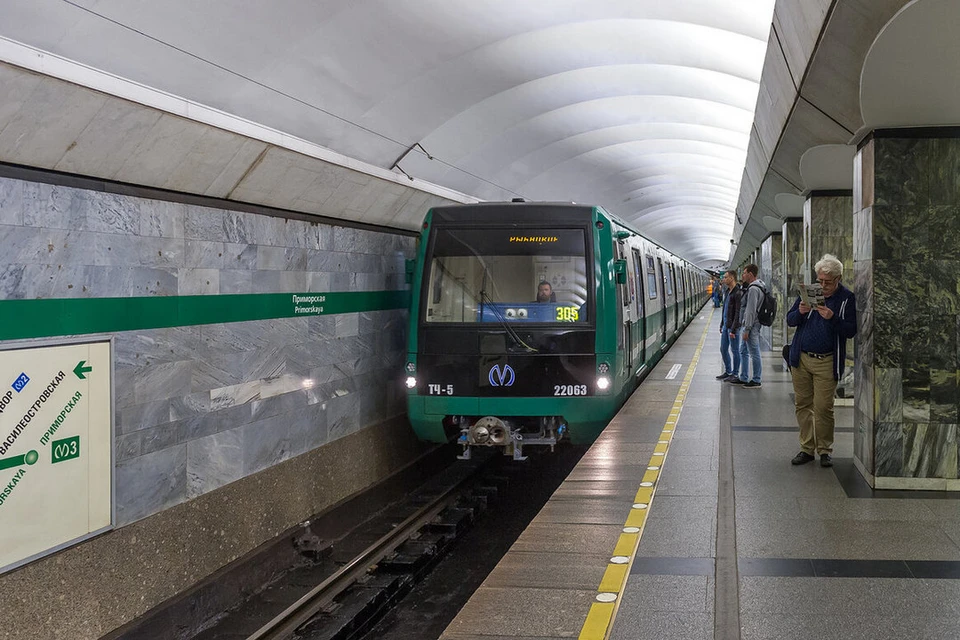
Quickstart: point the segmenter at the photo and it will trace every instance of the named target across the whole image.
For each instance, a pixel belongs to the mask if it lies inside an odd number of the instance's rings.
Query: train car
[[[516,459],[524,459],[523,446],[554,445],[565,438],[574,443],[592,443],[642,379],[708,299],[706,273],[655,244],[599,207],[568,204],[513,202],[431,208],[424,221],[415,261],[410,266],[412,287],[408,351],[405,368],[409,420],[420,439],[435,443],[459,439],[467,458],[474,447],[499,447]]]

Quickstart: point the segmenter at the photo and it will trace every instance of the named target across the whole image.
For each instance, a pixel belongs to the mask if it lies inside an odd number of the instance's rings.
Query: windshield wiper
[[[483,306],[485,298],[490,304],[490,310],[499,323],[510,337],[514,340],[516,344],[523,347],[527,352],[534,353],[539,351],[532,347],[522,340],[513,328],[504,317],[493,301],[486,293],[485,288],[488,271],[486,265],[481,262],[484,267],[483,275],[481,284],[480,297],[480,320],[483,321]]]

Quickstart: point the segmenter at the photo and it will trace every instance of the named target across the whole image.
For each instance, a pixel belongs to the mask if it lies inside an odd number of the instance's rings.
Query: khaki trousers
[[[834,398],[837,382],[833,376],[833,355],[818,359],[803,353],[800,358],[799,367],[791,369],[795,396],[795,404],[796,416],[800,431],[799,442],[802,450],[810,455],[819,454],[831,454],[834,440]]]

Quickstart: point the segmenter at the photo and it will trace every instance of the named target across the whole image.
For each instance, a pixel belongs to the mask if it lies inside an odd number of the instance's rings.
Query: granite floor
[[[608,578],[611,556],[623,553],[622,529],[656,444],[662,441],[682,381],[663,379],[673,364],[682,363],[685,375],[703,336],[705,342],[664,460],[625,583],[619,586],[610,637],[615,640],[656,637],[686,638],[960,638],[960,502],[955,494],[872,491],[853,469],[853,406],[836,406],[835,467],[789,465],[798,448],[789,377],[776,354],[764,355],[763,387],[752,391],[714,381],[720,367],[719,340],[709,308],[705,308],[618,416],[504,561],[503,570],[512,572],[511,592],[503,589],[499,566],[442,638],[603,637],[583,626],[595,612],[595,594],[612,591]],[[492,602],[522,602],[532,597],[555,607],[506,607]]]

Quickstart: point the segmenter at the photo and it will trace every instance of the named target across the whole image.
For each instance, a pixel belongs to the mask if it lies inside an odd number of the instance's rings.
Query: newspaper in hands
[[[798,284],[798,291],[802,302],[812,308],[824,305],[825,301],[821,285],[817,284]]]

